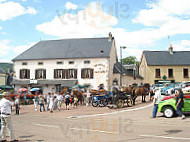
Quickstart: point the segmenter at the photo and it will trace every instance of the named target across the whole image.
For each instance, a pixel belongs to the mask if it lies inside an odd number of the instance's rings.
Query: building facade
[[[71,87],[77,84],[90,86],[91,89],[97,89],[100,84],[103,84],[106,90],[111,90],[114,80],[120,80],[120,75],[119,77],[118,72],[114,72],[114,68],[115,68],[118,62],[115,44],[115,41],[110,32],[109,37],[101,38],[91,38],[71,39],[53,40],[41,41],[15,58],[13,60],[13,65],[14,75],[13,81],[11,84],[15,86],[15,91],[23,87],[30,89],[36,87],[42,89],[43,93],[54,92],[59,92],[65,87]],[[123,74],[123,78],[125,86],[129,83],[125,81],[126,77],[130,77]]]
[[[0,85],[6,85],[7,76],[5,71],[3,71],[0,67]]]
[[[140,74],[143,78],[144,76],[144,83],[156,84],[157,83],[165,83],[184,82],[189,81],[190,61],[190,52],[188,51],[173,51],[173,47],[171,46],[170,45],[169,51],[144,51],[142,55],[140,67]]]
[[[103,38],[93,38],[71,39],[55,40],[41,41],[15,58],[13,60],[14,78],[11,84],[14,85],[16,91],[17,89],[24,87],[30,89],[36,87],[41,88],[45,93],[49,92],[53,92],[60,91],[64,87],[71,87],[76,84],[87,85],[91,88],[96,89],[100,84],[104,84],[106,90],[110,89],[112,85],[112,81],[109,77],[113,76],[113,67],[117,60],[116,50],[115,45],[115,41],[110,32],[109,37]]]

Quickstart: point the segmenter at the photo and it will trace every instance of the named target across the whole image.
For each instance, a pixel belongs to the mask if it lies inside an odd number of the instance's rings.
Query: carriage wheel
[[[101,107],[105,107],[106,105],[104,100],[100,100],[99,106]]]
[[[121,99],[120,98],[117,102],[117,108],[122,108],[124,105],[124,101]]]
[[[133,99],[131,98],[127,100],[127,104],[129,107],[133,106]]]
[[[95,107],[99,106],[98,105],[98,102],[96,101],[97,102],[92,102],[92,106]]]

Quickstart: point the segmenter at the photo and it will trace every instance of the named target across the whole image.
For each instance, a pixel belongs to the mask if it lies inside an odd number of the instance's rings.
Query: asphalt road
[[[158,113],[158,118],[151,118],[152,108],[151,103],[141,104],[140,103],[134,107],[126,107],[122,109],[117,109],[111,110],[107,108],[79,107],[78,109],[68,110],[70,111],[62,110],[61,112],[55,111],[52,115],[48,112],[36,112],[33,110],[33,106],[20,108],[23,109],[20,116],[13,115],[12,118],[15,134],[18,139],[24,142],[26,141],[47,142],[127,142],[170,142],[175,142],[190,141],[190,135],[189,131],[190,125],[190,119],[189,115],[185,120],[181,120],[177,117],[171,118],[170,119],[163,117],[161,113]]]

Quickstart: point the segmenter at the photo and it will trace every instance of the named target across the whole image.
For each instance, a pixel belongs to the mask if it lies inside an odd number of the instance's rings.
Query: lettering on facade
[[[95,67],[94,70],[95,70],[94,73],[99,73],[97,74],[103,73],[107,73],[108,71],[106,67],[106,65],[99,63],[101,64],[97,64],[93,66]]]
[[[31,79],[30,82],[30,84],[37,84],[37,80],[35,79]]]

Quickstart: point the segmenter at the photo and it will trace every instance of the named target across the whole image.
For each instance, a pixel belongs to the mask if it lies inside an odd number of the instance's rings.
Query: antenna
[[[170,37],[168,34],[168,38],[169,46],[171,44]]]

